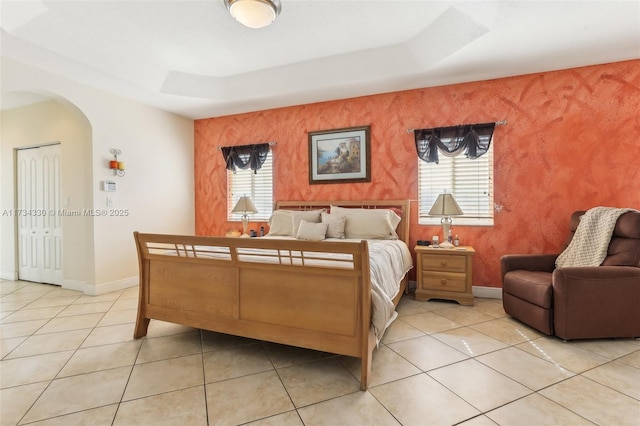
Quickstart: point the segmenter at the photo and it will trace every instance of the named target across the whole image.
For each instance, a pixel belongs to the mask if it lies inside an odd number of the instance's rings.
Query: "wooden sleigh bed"
[[[145,337],[150,318],[207,330],[361,358],[361,389],[366,391],[371,371],[372,353],[377,344],[377,336],[372,323],[372,289],[370,271],[369,241],[338,242],[269,238],[236,238],[147,234],[135,232],[134,236],[139,257],[140,287],[138,312],[134,338]],[[396,230],[398,238],[408,245],[410,200],[348,201],[277,202],[276,209],[302,211],[339,206],[347,208],[394,209],[401,218]],[[405,273],[393,298],[394,309],[407,287],[408,279]]]

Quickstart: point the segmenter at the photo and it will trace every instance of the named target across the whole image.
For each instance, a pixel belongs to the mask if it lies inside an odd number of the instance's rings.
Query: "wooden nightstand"
[[[475,251],[471,246],[463,246],[450,249],[442,248],[433,248],[429,246],[415,246],[417,261],[417,286],[415,294],[415,300],[426,301],[433,298],[453,300],[462,305],[473,305],[472,282],[472,262]]]

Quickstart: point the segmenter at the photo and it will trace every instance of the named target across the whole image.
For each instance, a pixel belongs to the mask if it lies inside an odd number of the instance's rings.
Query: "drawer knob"
[[[444,260],[440,262],[441,266],[445,266],[447,265],[447,261],[444,261]]]
[[[447,281],[446,279],[442,279],[441,282],[442,285],[446,285]]]

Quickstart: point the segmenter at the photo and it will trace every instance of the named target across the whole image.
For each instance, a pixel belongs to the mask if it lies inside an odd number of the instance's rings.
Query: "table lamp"
[[[246,196],[242,196],[237,202],[233,209],[232,208],[232,213],[238,214],[242,214],[243,232],[242,237],[249,237],[247,232],[248,222],[248,214],[254,214],[258,212],[255,206],[250,197]]]
[[[440,247],[448,248],[452,248],[453,244],[447,240],[448,238],[452,221],[450,216],[457,215],[462,215],[463,213],[452,194],[446,193],[439,194],[434,204],[429,212],[429,215],[442,217],[441,222],[443,230],[443,243],[439,244]]]

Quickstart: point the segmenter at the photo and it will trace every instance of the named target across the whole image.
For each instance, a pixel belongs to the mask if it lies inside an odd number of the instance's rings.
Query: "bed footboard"
[[[361,389],[366,389],[371,368],[371,358],[375,340],[371,327],[371,291],[367,241],[349,243],[294,241],[289,240],[230,238],[145,234],[134,232],[139,257],[140,279],[139,305],[134,338],[145,337],[150,319],[156,319],[208,330],[360,358],[362,362],[361,375]]]

